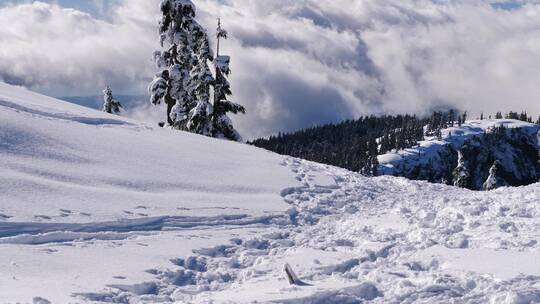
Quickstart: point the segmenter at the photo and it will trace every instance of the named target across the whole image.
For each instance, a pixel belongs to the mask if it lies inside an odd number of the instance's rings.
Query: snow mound
[[[208,208],[204,215],[237,214],[246,209],[249,215],[267,215],[266,211],[280,211],[287,207],[280,198],[279,191],[294,182],[289,173],[280,165],[281,159],[276,155],[252,147],[149,126],[125,118],[96,111],[44,96],[16,87],[0,84],[0,189],[4,203],[0,208],[0,212],[8,222],[78,223],[112,221],[145,217],[198,215],[200,208]]]

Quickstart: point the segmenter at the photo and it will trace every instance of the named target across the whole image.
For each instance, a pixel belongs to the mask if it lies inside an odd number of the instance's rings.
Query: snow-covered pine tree
[[[102,109],[105,112],[113,114],[119,114],[121,110],[122,106],[120,102],[113,98],[111,87],[107,86],[103,91],[104,97],[104,103]]]
[[[193,102],[190,102],[193,107],[189,111],[187,117],[182,116],[186,110],[186,106],[178,102],[172,112],[173,119],[177,127],[181,129],[208,136],[212,136],[213,130],[211,116],[213,112],[213,108],[210,102],[210,86],[215,82],[208,64],[214,59],[210,48],[208,36],[205,29],[195,22],[191,32],[194,54],[195,54],[190,82],[188,84],[188,92],[191,92],[193,98],[188,98]]]
[[[502,168],[501,169],[502,166],[499,160],[496,160],[491,167],[489,171],[489,175],[483,185],[483,189],[487,191],[491,190],[508,185],[504,179],[500,177],[500,172]]]
[[[454,186],[465,188],[468,188],[470,175],[468,167],[461,150],[458,150],[458,162],[457,166],[454,170],[453,175],[453,182]]]
[[[213,60],[206,31],[195,19],[196,13],[195,5],[189,0],[162,0],[160,6],[162,17],[159,29],[161,46],[167,50],[163,51],[155,51],[154,56],[157,65],[161,70],[155,77],[149,88],[152,103],[157,105],[163,102],[167,104],[167,120],[169,124],[179,129],[206,135],[211,135],[212,127],[210,116],[213,108],[209,102],[210,94],[210,86],[213,82],[213,78],[207,63]]]
[[[234,128],[231,120],[226,113],[232,113],[234,114],[241,113],[245,114],[246,111],[244,107],[231,101],[227,100],[228,96],[232,95],[230,84],[227,78],[230,73],[230,56],[219,55],[220,38],[227,39],[227,32],[221,28],[221,23],[218,19],[217,38],[217,52],[214,64],[216,69],[215,73],[214,92],[214,111],[212,116],[213,126],[213,137],[224,138],[231,140],[238,141],[242,140],[239,134]]]

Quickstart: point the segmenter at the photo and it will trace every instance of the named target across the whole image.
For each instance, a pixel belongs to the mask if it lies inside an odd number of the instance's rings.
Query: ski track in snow
[[[67,242],[78,240],[89,240],[98,239],[105,240],[124,239],[139,233],[161,231],[167,231],[193,228],[223,226],[241,226],[261,224],[267,224],[281,216],[271,216],[253,217],[243,214],[236,215],[225,215],[209,217],[178,216],[170,217],[163,217],[135,219],[123,219],[118,221],[108,222],[95,222],[79,224],[67,223],[34,223],[0,222],[0,244],[33,244],[33,245],[50,243]]]
[[[170,269],[148,269],[156,280],[133,285],[110,285],[105,291],[73,295],[80,299],[103,302],[128,303],[132,301],[168,303],[246,303],[253,302],[298,303],[361,303],[367,301],[377,303],[540,303],[540,266],[534,275],[512,273],[523,255],[532,259],[532,266],[540,258],[538,240],[540,209],[537,205],[539,194],[538,185],[521,188],[507,188],[489,192],[476,192],[445,186],[390,177],[369,179],[345,170],[291,158],[286,158],[283,164],[293,172],[302,186],[283,189],[282,196],[291,206],[285,216],[273,218],[266,223],[273,228],[250,239],[232,238],[230,243],[192,251],[194,255],[172,259]],[[307,286],[288,286],[282,266],[289,261]],[[495,272],[506,266],[511,272],[490,274],[477,260],[491,257],[487,264],[496,263]],[[465,262],[472,261],[471,270],[452,266],[452,258]]]

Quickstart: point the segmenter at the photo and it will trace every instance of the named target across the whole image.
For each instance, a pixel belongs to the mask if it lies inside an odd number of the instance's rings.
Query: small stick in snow
[[[290,285],[305,286],[310,285],[300,280],[297,276],[292,269],[292,268],[287,262],[284,266],[284,270],[287,278]]]

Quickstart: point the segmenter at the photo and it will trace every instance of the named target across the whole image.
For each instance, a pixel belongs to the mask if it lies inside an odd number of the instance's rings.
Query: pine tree
[[[502,166],[498,159],[496,160],[489,170],[489,175],[483,185],[483,189],[487,191],[491,190],[508,185],[500,176],[500,171],[502,170]]]
[[[168,124],[178,129],[211,136],[212,126],[210,116],[212,112],[212,106],[209,101],[210,97],[210,86],[213,82],[213,77],[207,63],[214,59],[210,48],[207,34],[203,27],[195,20],[196,12],[195,5],[189,0],[162,0],[160,6],[162,17],[159,28],[161,46],[167,50],[154,52],[154,60],[161,71],[156,75],[149,88],[152,103],[157,105],[163,102],[167,104],[167,120]]]
[[[111,88],[108,86],[103,90],[104,98],[104,103],[102,109],[105,112],[113,114],[119,114],[121,110],[122,106],[120,102],[114,99]]]
[[[241,113],[245,114],[246,111],[244,107],[240,105],[227,100],[228,96],[232,95],[230,84],[227,78],[230,73],[230,56],[219,55],[220,38],[227,39],[227,32],[221,28],[221,23],[218,19],[217,38],[217,54],[214,63],[216,70],[215,74],[216,74],[214,86],[214,111],[212,116],[213,126],[213,137],[224,138],[236,141],[240,141],[241,137],[234,128],[231,120],[226,113],[232,113],[234,114]]]
[[[455,119],[455,113],[453,109],[451,109],[448,114],[448,117],[450,124],[451,127],[454,127]]]
[[[526,112],[527,111],[521,111],[523,112],[519,115],[518,119],[522,121],[527,122],[528,118],[528,116]]]
[[[378,176],[379,174],[379,165],[378,158],[379,157],[375,156],[370,159],[370,176]]]
[[[453,173],[453,182],[454,186],[458,187],[467,188],[469,185],[469,180],[470,174],[468,168],[467,163],[464,158],[463,154],[461,150],[459,150],[458,153],[458,164]]]

